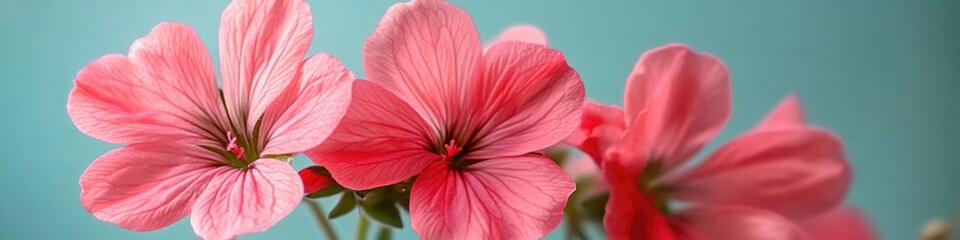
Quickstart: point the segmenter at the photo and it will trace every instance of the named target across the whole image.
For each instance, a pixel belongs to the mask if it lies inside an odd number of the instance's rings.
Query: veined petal
[[[118,55],[108,55],[93,61],[78,73],[67,104],[68,113],[79,130],[95,138],[113,143],[131,143],[182,138],[205,138],[213,140],[223,140],[221,127],[225,126],[226,120],[218,92],[211,58],[201,40],[191,28],[185,25],[172,23],[160,23],[146,36],[136,41],[130,48],[129,57]]]
[[[462,9],[444,1],[434,0],[419,0],[396,4],[390,8],[381,20],[373,34],[366,41],[363,53],[363,66],[370,81],[375,82],[392,92],[408,103],[433,127],[441,129],[448,119],[456,118],[460,112],[469,83],[474,76],[474,71],[480,61],[481,53],[481,43],[476,29],[470,16]]]
[[[808,239],[807,235],[792,222],[772,212],[754,208],[735,206],[699,206],[677,213],[675,224],[682,225],[681,229],[694,232],[685,234],[693,239],[700,240],[794,240]]]
[[[628,128],[625,138],[631,147],[644,150],[644,154],[662,162],[662,166],[667,171],[684,163],[691,157],[720,131],[728,119],[731,106],[729,73],[721,61],[710,55],[695,52],[683,45],[669,45],[646,52],[638,62],[633,72],[628,79],[624,98],[626,121]]]
[[[308,4],[302,0],[235,0],[223,12],[220,28],[220,68],[223,81],[223,96],[233,123],[242,132],[250,132],[266,109],[296,77],[298,69],[312,40],[313,26]]]
[[[345,69],[339,60],[327,54],[317,54],[303,62],[301,78],[297,81],[298,87],[288,89],[266,112],[261,129],[267,129],[267,131],[261,130],[262,139],[267,139],[262,155],[299,153],[315,146],[324,141],[336,127],[346,112],[350,101],[353,83],[356,79],[352,73]]]
[[[541,45],[518,42],[505,42],[491,47],[484,57],[482,71],[471,89],[470,96],[472,116],[464,125],[469,129],[476,129],[475,141],[467,158],[484,159],[506,156],[516,156],[546,148],[559,142],[571,134],[580,123],[584,98],[584,86],[577,72],[568,66],[563,55],[559,52]]]
[[[115,224],[123,228],[138,231],[150,231],[170,225],[188,215],[196,198],[213,177],[216,168],[224,164],[216,160],[217,155],[194,145],[182,142],[147,142],[134,144],[108,152],[93,162],[81,176],[80,180],[81,194],[80,199],[83,206],[98,219]]]
[[[432,143],[438,142],[433,131],[411,107],[392,93],[374,83],[360,80],[354,83],[351,104],[336,130],[321,144],[305,153],[318,165],[326,167],[340,184],[351,189],[361,190],[396,183],[416,175],[430,162],[440,159],[439,155],[430,152]]]
[[[536,26],[530,25],[523,24],[512,26],[502,31],[499,36],[487,44],[488,47],[502,42],[515,41],[544,45],[544,46],[548,45],[546,34],[541,29]]]
[[[848,206],[838,206],[830,211],[799,221],[799,225],[810,237],[810,239],[825,240],[870,240],[877,239],[869,221],[860,211],[855,208]]]
[[[479,162],[461,170],[450,169],[448,163],[444,162],[433,163],[423,171],[416,181],[411,191],[410,212],[412,227],[423,239],[533,239],[543,237],[559,224],[563,216],[563,209],[569,196],[573,192],[575,187],[572,179],[550,160],[539,155],[525,155],[525,156],[491,159]]]
[[[261,159],[254,162],[246,169],[241,169],[225,166],[216,169],[216,175],[199,196],[194,205],[191,212],[191,224],[195,232],[204,239],[225,239],[232,238],[238,235],[264,231],[294,210],[303,196],[303,186],[296,171],[289,164],[273,159]]]
[[[660,239],[667,240],[679,238],[661,213],[649,203],[644,195],[640,191],[635,174],[630,173],[616,160],[606,161],[602,168],[605,178],[610,189],[610,197],[607,203],[604,218],[604,227],[610,239],[620,240],[633,239]]]
[[[816,128],[796,127],[770,131],[752,132],[736,139],[721,147],[701,164],[672,180],[666,180],[678,188],[671,196],[686,200],[710,203],[734,204],[766,209],[793,219],[816,214],[830,209],[843,199],[851,181],[851,170],[843,154],[842,141],[830,132]]]

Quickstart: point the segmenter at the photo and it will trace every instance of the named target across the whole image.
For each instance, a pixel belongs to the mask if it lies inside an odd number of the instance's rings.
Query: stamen
[[[451,158],[457,154],[462,150],[462,147],[456,145],[456,141],[455,139],[451,139],[449,143],[444,145],[445,151],[445,152],[444,156],[445,160]]]
[[[244,149],[238,146],[236,142],[237,142],[237,138],[232,134],[232,131],[228,131],[227,134],[228,141],[229,141],[226,147],[226,150],[236,155],[238,159],[245,160],[244,153]]]

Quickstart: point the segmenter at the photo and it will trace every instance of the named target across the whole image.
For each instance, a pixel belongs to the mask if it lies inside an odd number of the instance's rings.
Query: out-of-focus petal
[[[433,139],[436,134],[411,107],[392,93],[373,83],[361,80],[354,83],[351,104],[336,130],[321,144],[305,153],[318,165],[326,167],[340,184],[351,189],[362,190],[399,182],[417,174],[431,162],[440,159],[440,156],[428,151],[432,143],[440,140]]]
[[[606,161],[602,169],[610,188],[610,197],[607,203],[603,223],[609,238],[617,240],[638,239],[661,239],[668,240],[679,238],[661,213],[649,203],[646,197],[641,193],[637,184],[637,177],[621,166],[620,161],[616,160]]]
[[[93,162],[81,176],[80,180],[81,194],[80,199],[83,206],[98,219],[115,224],[124,228],[139,231],[150,231],[170,225],[188,215],[197,196],[213,178],[216,168],[222,164],[216,160],[217,155],[194,145],[180,142],[148,142],[134,144],[108,152]]]
[[[264,231],[294,210],[303,196],[303,187],[296,171],[287,163],[272,159],[260,159],[249,165],[247,169],[242,169],[226,166],[217,168],[215,177],[210,180],[211,184],[200,194],[192,209],[191,216],[191,224],[195,232],[204,239],[226,239],[233,238],[238,235]]]
[[[583,103],[583,112],[580,124],[576,130],[564,140],[565,143],[574,146],[590,156],[598,165],[601,164],[605,153],[609,148],[618,142],[625,128],[624,116],[622,110],[616,106],[612,105],[605,105],[590,101]]]
[[[789,95],[780,102],[757,127],[755,131],[774,130],[780,128],[786,128],[802,126],[806,124],[805,118],[802,106],[798,98],[794,95]]]
[[[661,162],[666,172],[684,163],[698,151],[722,129],[729,117],[731,105],[729,74],[723,63],[715,57],[708,54],[695,52],[683,45],[672,44],[649,51],[642,56],[627,81],[624,99],[627,130],[625,138],[628,147],[645,150],[637,153]]]
[[[718,149],[701,164],[673,180],[667,180],[678,189],[671,196],[686,200],[710,203],[719,203],[741,205],[766,209],[781,214],[792,219],[813,215],[830,209],[842,200],[845,195],[851,180],[851,170],[843,154],[842,141],[831,133],[820,129],[799,127],[770,131],[753,132],[737,138]]]
[[[225,126],[226,120],[218,92],[211,58],[199,37],[190,27],[181,24],[161,23],[146,36],[136,41],[130,48],[129,57],[118,55],[108,55],[93,61],[78,73],[67,104],[68,113],[79,130],[95,138],[109,142],[126,144],[139,142],[181,138],[202,138],[221,141],[226,137],[216,133],[223,132],[220,127]]]
[[[566,161],[563,166],[564,171],[574,179],[578,184],[584,181],[583,183],[588,183],[585,188],[583,186],[578,187],[579,195],[579,199],[581,202],[588,199],[608,193],[610,189],[605,177],[601,174],[600,169],[596,162],[586,157]]]
[[[548,46],[546,34],[541,29],[536,26],[530,25],[522,24],[512,26],[502,31],[499,36],[492,41],[488,43],[488,47],[502,42],[513,41],[517,41]]]
[[[799,226],[806,232],[810,239],[825,240],[870,240],[877,239],[869,221],[858,209],[847,206],[838,206],[830,211],[799,221]]]
[[[327,54],[318,54],[306,60],[303,64],[298,85],[291,85],[296,87],[291,87],[266,112],[261,129],[261,139],[267,139],[262,155],[298,153],[316,146],[328,137],[334,130],[346,112],[351,98],[351,91],[355,78],[352,73],[345,69],[339,60]]]
[[[574,190],[574,182],[554,163],[545,157],[534,155],[526,155],[518,157],[491,159],[479,162],[461,170],[449,169],[448,163],[438,161],[426,168],[416,181],[411,191],[410,214],[412,227],[423,239],[533,239],[545,236],[559,224],[563,216],[563,209],[569,196]]]
[[[541,45],[517,42],[505,42],[492,47],[484,56],[482,72],[474,83],[468,98],[472,105],[470,118],[459,121],[469,129],[478,129],[473,139],[472,149],[467,158],[485,159],[506,156],[517,156],[549,147],[566,138],[579,125],[584,97],[584,88],[579,76],[567,63],[561,53]]]
[[[583,157],[569,160],[564,163],[562,169],[575,179],[583,177],[601,177],[600,172],[599,166],[592,160],[587,157]]]
[[[481,58],[481,43],[476,29],[469,15],[462,9],[444,1],[434,0],[418,0],[412,2],[396,4],[390,8],[381,20],[373,34],[367,39],[363,53],[363,65],[369,80],[378,83],[407,102],[433,126],[441,128],[443,123],[460,113],[464,98]]]
[[[223,96],[234,125],[241,132],[251,132],[258,120],[268,107],[296,78],[296,74],[312,40],[313,31],[312,18],[308,4],[302,0],[235,0],[225,9],[221,19],[219,39],[220,53],[220,65],[223,87]]]
[[[696,207],[679,212],[674,220],[676,225],[681,225],[680,229],[687,231],[695,231],[683,234],[693,239],[700,240],[794,240],[809,239],[799,227],[789,220],[775,213],[755,208],[735,206],[709,206],[707,207]]]

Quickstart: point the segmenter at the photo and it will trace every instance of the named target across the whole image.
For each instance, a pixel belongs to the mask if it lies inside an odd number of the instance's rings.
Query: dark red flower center
[[[671,210],[667,196],[670,193],[675,189],[671,186],[658,181],[663,174],[664,169],[661,161],[655,160],[647,163],[637,180],[638,188],[640,188],[647,200],[663,214],[669,214]]]

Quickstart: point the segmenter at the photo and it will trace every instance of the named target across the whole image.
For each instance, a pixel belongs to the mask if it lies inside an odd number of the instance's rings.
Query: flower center
[[[232,119],[239,116],[231,116],[229,110],[226,114],[228,125],[218,129],[221,131],[226,130],[226,142],[218,146],[198,145],[202,148],[217,154],[223,158],[230,165],[234,167],[245,169],[256,160],[263,158],[270,158],[289,163],[292,161],[292,154],[285,154],[261,156],[260,153],[262,145],[259,138],[261,125],[263,120],[262,116],[257,119],[253,129],[249,129],[239,128]],[[220,93],[221,99],[221,103],[227,109],[222,89]],[[222,139],[215,136],[215,140],[219,141]],[[241,128],[244,123],[239,123]]]
[[[659,177],[663,175],[664,170],[661,161],[655,159],[647,163],[637,181],[638,186],[652,205],[658,209],[661,213],[666,214],[672,213],[667,196],[673,190],[672,186],[663,183],[659,181]]]
[[[458,146],[455,139],[451,139],[450,142],[444,145],[444,149],[445,151],[440,155],[442,156],[444,160],[449,160],[451,159],[458,154],[462,149],[462,147]]]
[[[244,150],[243,148],[238,146],[237,143],[237,137],[232,134],[232,130],[227,132],[228,143],[226,146],[226,151],[233,153],[235,157],[241,160],[246,160],[244,154]]]
[[[451,139],[448,143],[444,145],[443,149],[438,153],[441,157],[443,161],[449,162],[451,168],[456,169],[462,169],[477,162],[478,161],[473,160],[469,160],[464,158],[459,154],[463,152],[463,147],[457,144],[455,139]]]

